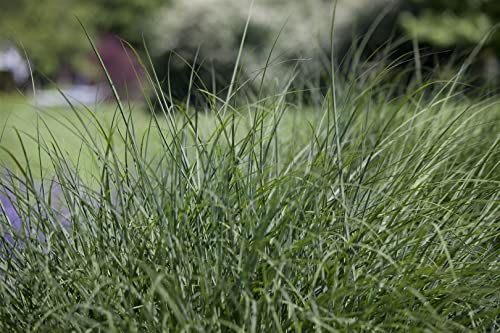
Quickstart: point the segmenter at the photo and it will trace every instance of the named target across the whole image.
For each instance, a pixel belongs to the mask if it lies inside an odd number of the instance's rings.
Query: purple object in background
[[[130,98],[134,99],[142,97],[142,91],[141,84],[144,74],[142,68],[139,63],[134,52],[124,43],[118,38],[110,34],[104,34],[97,40],[97,48],[101,58],[114,85],[120,98]],[[101,78],[105,81],[105,75]],[[96,57],[94,61],[98,62]],[[114,98],[111,94],[110,98]]]
[[[32,223],[30,223],[30,216],[27,216],[15,207],[24,204],[16,202],[16,195],[4,184],[2,178],[2,183],[0,183],[0,200],[1,204],[0,211],[0,216],[3,215],[1,219],[3,232],[5,238],[11,245],[15,245],[16,241],[16,234],[20,236],[31,235],[29,236],[37,235],[40,242],[45,243],[45,235]],[[46,218],[50,216],[55,218],[58,224],[67,230],[70,226],[69,215],[69,209],[64,205],[64,201],[62,197],[62,191],[60,185],[56,183],[51,183],[50,191],[51,201],[49,206],[46,200],[49,194],[47,188],[42,195],[42,199],[46,204],[39,207],[33,207],[33,216],[31,216],[31,221],[35,220],[39,217]],[[21,246],[25,246],[23,241],[17,241]],[[24,193],[23,188],[19,193]],[[47,212],[47,208],[52,211]],[[5,222],[11,225],[5,225]]]
[[[2,215],[3,213],[10,223],[12,228],[16,231],[20,231],[22,226],[21,219],[19,215],[14,206],[13,201],[15,200],[12,194],[7,191],[7,194],[3,193],[0,193],[1,210],[0,211]],[[12,235],[10,234],[7,226],[2,226],[4,230],[3,230],[5,234],[5,238],[9,243],[14,244],[15,242]]]

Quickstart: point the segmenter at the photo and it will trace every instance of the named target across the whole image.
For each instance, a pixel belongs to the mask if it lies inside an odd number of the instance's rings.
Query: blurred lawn
[[[24,168],[27,164],[23,151],[24,144],[29,165],[35,176],[41,168],[46,171],[54,168],[44,148],[59,149],[66,159],[81,171],[92,174],[97,171],[96,155],[84,141],[90,138],[101,142],[102,149],[107,145],[99,125],[109,134],[112,130],[113,151],[124,156],[126,150],[123,141],[126,132],[124,122],[115,103],[103,103],[91,106],[76,105],[77,113],[69,107],[36,108],[31,99],[22,96],[0,95],[0,167],[15,167],[14,156]],[[137,144],[141,152],[147,159],[160,158],[166,154],[161,152],[165,149],[161,135],[168,139],[172,138],[169,122],[161,112],[157,114],[158,123],[161,129],[161,134],[153,119],[143,105],[127,105],[127,117],[130,116],[135,130]],[[299,142],[302,143],[310,137],[312,127],[307,124],[318,125],[321,120],[322,113],[309,110],[300,110],[292,105],[283,115],[278,129],[281,151],[285,152]],[[224,121],[223,117],[219,118],[210,112],[199,112],[197,116],[199,138],[207,141],[216,131],[219,121]],[[183,131],[186,138],[186,152],[197,151],[192,145],[194,133],[185,123],[189,121],[196,122],[194,112],[190,112],[189,120],[178,111],[175,115],[175,121],[179,132]],[[237,118],[236,138],[242,137],[239,133],[246,133],[251,126],[252,116],[243,109],[241,116]],[[275,120],[268,116],[266,128],[270,134]]]
[[[12,155],[24,166],[26,163],[23,152],[24,145],[30,166],[38,171],[40,166],[45,169],[51,169],[51,162],[43,151],[43,147],[50,147],[54,141],[69,160],[84,169],[92,168],[93,162],[93,157],[81,137],[89,137],[93,132],[98,137],[98,129],[96,125],[99,121],[108,131],[111,127],[115,113],[115,106],[111,104],[99,104],[88,108],[82,105],[76,106],[81,120],[70,107],[36,108],[31,99],[20,96],[2,95],[0,99],[0,122],[1,126],[0,139],[0,165],[10,167],[15,165]],[[133,112],[133,120],[137,130],[143,132],[149,123],[149,116],[144,112]],[[86,127],[90,134],[84,134]]]

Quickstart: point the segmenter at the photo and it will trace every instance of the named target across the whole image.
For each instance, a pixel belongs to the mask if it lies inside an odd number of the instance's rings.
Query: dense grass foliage
[[[161,113],[139,121],[129,107],[117,101],[116,109],[104,116],[95,110],[73,105],[65,117],[38,114],[35,130],[18,131],[17,148],[11,144],[1,153],[10,158],[10,167],[3,172],[1,185],[0,288],[0,331],[37,332],[190,332],[213,331],[260,332],[493,332],[499,330],[499,261],[500,107],[495,99],[469,100],[461,94],[459,81],[427,82],[400,95],[389,66],[367,80],[365,75],[340,83],[307,108],[293,101],[289,87],[263,98],[246,101],[234,86],[235,98],[217,102],[214,95],[206,112],[173,106],[165,95],[160,95]],[[60,129],[73,138],[70,145],[62,140]]]

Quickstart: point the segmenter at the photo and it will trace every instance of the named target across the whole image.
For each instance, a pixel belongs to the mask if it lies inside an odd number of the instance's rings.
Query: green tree
[[[159,5],[169,2],[166,0],[76,0],[46,0],[42,1],[32,0],[0,0],[0,40],[11,40],[26,50],[31,61],[38,70],[46,75],[53,76],[63,67],[68,66],[82,70],[88,63],[88,53],[90,46],[76,18],[81,20],[90,34],[94,36],[101,32],[109,32],[115,34],[139,46],[147,23]]]
[[[89,6],[82,1],[74,1],[46,0],[42,1],[24,0],[0,0],[0,42],[7,39],[14,42],[26,50],[31,62],[44,74],[53,75],[62,65],[67,64],[78,67],[84,60],[81,51],[87,47],[82,31],[75,17],[79,17],[86,23],[90,15]],[[93,25],[89,23],[88,28],[93,31]]]
[[[169,0],[108,0],[104,1],[100,0],[80,0],[86,3],[91,9],[91,14],[93,18],[93,23],[99,31],[111,32],[120,36],[130,42],[139,46],[142,45],[142,40],[143,36],[148,34],[149,24],[159,7],[169,3]]]

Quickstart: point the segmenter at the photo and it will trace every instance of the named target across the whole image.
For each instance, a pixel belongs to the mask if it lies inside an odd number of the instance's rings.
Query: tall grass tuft
[[[0,331],[37,332],[201,332],[205,331],[244,332],[490,332],[499,331],[500,273],[499,259],[500,107],[497,98],[474,99],[464,95],[460,76],[451,81],[426,79],[401,91],[398,78],[414,55],[355,73],[358,68],[368,68],[360,61],[348,74],[333,66],[331,84],[326,94],[316,89],[310,106],[297,105],[291,82],[273,93],[250,99],[238,81],[236,68],[227,99],[207,92],[206,112],[174,104],[152,69],[150,79],[161,112],[153,112],[145,129],[136,124],[131,106],[117,97],[115,114],[106,120],[93,110],[67,101],[73,115],[56,120],[81,141],[78,150],[67,148],[42,115],[34,132],[18,132],[19,151],[6,150],[14,166],[2,174],[0,228]],[[146,98],[151,111],[158,107]],[[37,153],[29,153],[35,144]]]

